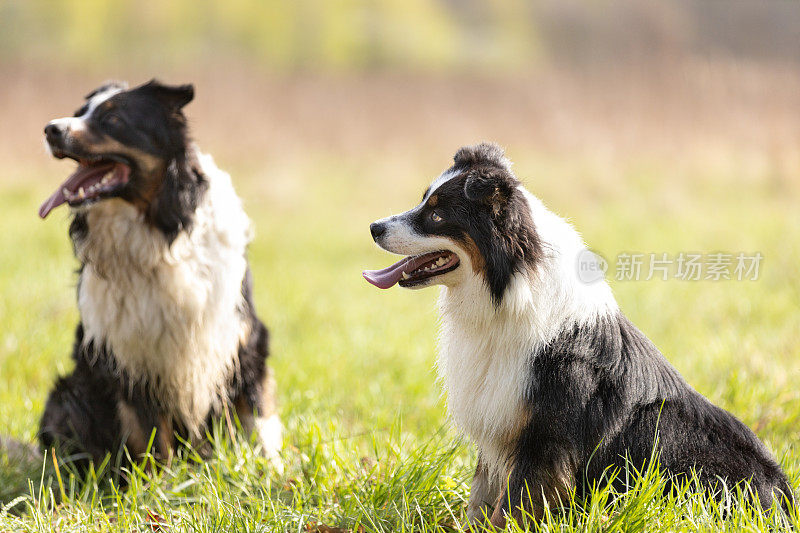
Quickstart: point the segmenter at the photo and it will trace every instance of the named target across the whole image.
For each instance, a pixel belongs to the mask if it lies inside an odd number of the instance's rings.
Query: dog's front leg
[[[283,427],[277,411],[276,392],[276,385],[271,369],[267,369],[262,382],[258,384],[257,389],[246,394],[240,395],[235,401],[236,412],[243,429],[247,435],[255,434],[260,445],[262,454],[267,457],[280,473],[283,469],[279,454],[282,447],[282,433]]]
[[[469,500],[467,511],[467,519],[470,526],[476,524],[484,523],[487,518],[491,516],[492,510],[491,506],[497,499],[499,488],[493,483],[481,453],[479,451],[478,461],[471,485]]]
[[[504,528],[509,517],[523,527],[526,520],[542,521],[546,508],[569,500],[569,493],[574,483],[569,465],[571,464],[565,456],[544,461],[542,456],[520,457],[510,472],[506,488],[497,499],[490,523],[498,528]]]
[[[130,397],[125,400],[118,402],[117,409],[121,425],[122,435],[125,444],[134,460],[147,452],[147,445],[155,432],[150,453],[159,461],[169,463],[174,455],[176,448],[176,443],[172,418],[164,413],[149,400],[145,392],[137,389]]]

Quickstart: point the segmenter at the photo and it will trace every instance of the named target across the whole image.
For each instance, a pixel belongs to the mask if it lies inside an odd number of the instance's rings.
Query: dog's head
[[[39,214],[43,219],[57,206],[66,203],[73,207],[87,207],[109,198],[121,198],[148,212],[166,190],[178,187],[178,183],[167,183],[180,179],[178,167],[183,167],[187,143],[186,120],[181,109],[194,98],[193,85],[167,86],[153,80],[130,90],[125,83],[114,82],[104,85],[87,95],[85,103],[71,117],[56,119],[47,124],[44,131],[47,146],[54,157],[74,159],[79,166],[40,207]]]
[[[383,290],[399,283],[401,287],[418,288],[438,284],[453,286],[477,277],[485,282],[494,301],[498,306],[513,274],[534,266],[541,247],[535,231],[530,209],[520,184],[513,174],[501,148],[495,144],[485,143],[461,148],[454,157],[454,165],[439,176],[425,192],[421,203],[407,212],[374,222],[369,228],[377,245],[388,251],[409,256],[383,270],[364,272],[364,278]]]

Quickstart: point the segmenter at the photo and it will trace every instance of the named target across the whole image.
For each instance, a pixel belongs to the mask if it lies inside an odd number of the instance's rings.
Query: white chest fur
[[[201,164],[210,184],[196,213],[191,233],[182,232],[169,247],[161,233],[147,225],[136,208],[122,200],[107,200],[92,207],[87,211],[88,236],[76,244],[77,255],[85,265],[81,275],[78,301],[86,342],[104,343],[114,354],[117,365],[135,380],[148,381],[174,410],[173,414],[195,433],[200,429],[210,409],[217,405],[236,367],[238,346],[248,332],[238,310],[242,304],[241,286],[246,267],[245,251],[249,238],[249,222],[233,189],[228,175],[217,169],[210,157],[201,155]]]
[[[496,316],[493,307],[483,308],[470,295],[469,286],[459,289],[444,289],[440,302],[442,314],[437,371],[446,392],[448,413],[456,425],[476,443],[492,476],[505,476],[504,470],[509,457],[511,442],[527,419],[526,390],[530,382],[530,362],[537,343],[532,334],[533,329],[512,321],[503,324],[504,320]]]

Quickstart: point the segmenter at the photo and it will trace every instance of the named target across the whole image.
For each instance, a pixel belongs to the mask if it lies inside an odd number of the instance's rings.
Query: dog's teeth
[[[410,278],[410,275],[405,272],[403,272],[402,275],[402,279],[406,280]]]
[[[78,192],[78,196],[81,198],[84,198],[85,196],[85,192],[83,187],[80,187]]]
[[[110,174],[107,174],[102,178],[101,183],[102,184],[107,184],[110,180]]]
[[[62,187],[62,192],[63,196],[67,198],[71,197],[71,193],[65,186],[63,189]]]

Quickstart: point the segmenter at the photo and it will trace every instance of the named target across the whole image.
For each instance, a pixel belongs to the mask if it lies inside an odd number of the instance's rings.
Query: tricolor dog
[[[84,461],[97,461],[125,446],[133,458],[145,452],[152,435],[155,455],[168,458],[180,441],[200,442],[213,419],[236,412],[245,430],[256,434],[264,453],[275,458],[280,448],[282,426],[276,410],[274,381],[267,366],[268,332],[254,310],[247,250],[252,229],[228,175],[190,141],[182,108],[194,98],[192,85],[169,86],[153,81],[132,89],[121,83],[107,84],[92,92],[72,117],[53,120],[45,128],[46,145],[54,157],[74,159],[78,167],[41,206],[39,213],[43,218],[60,205],[68,203],[70,215],[69,233],[79,265],[77,295],[80,318],[73,347],[74,371],[58,380],[46,403],[39,434],[43,447],[56,445]]]
[[[775,497],[785,507],[794,499],[786,477],[763,443],[744,424],[697,393],[655,347],[620,311],[609,287],[603,278],[590,283],[581,281],[575,261],[587,253],[579,233],[524,188],[512,172],[510,162],[496,144],[480,144],[459,149],[452,166],[436,179],[413,210],[371,223],[372,238],[382,249],[408,257],[383,270],[363,272],[366,280],[380,288],[442,286],[440,300],[441,328],[437,369],[446,390],[449,415],[479,448],[467,515],[472,521],[487,516],[497,526],[528,513],[540,520],[546,504],[558,504],[574,488],[580,490],[599,482],[608,468],[643,467],[655,449],[662,468],[678,480],[696,471],[699,480],[711,490],[749,480],[762,506],[771,506]]]

